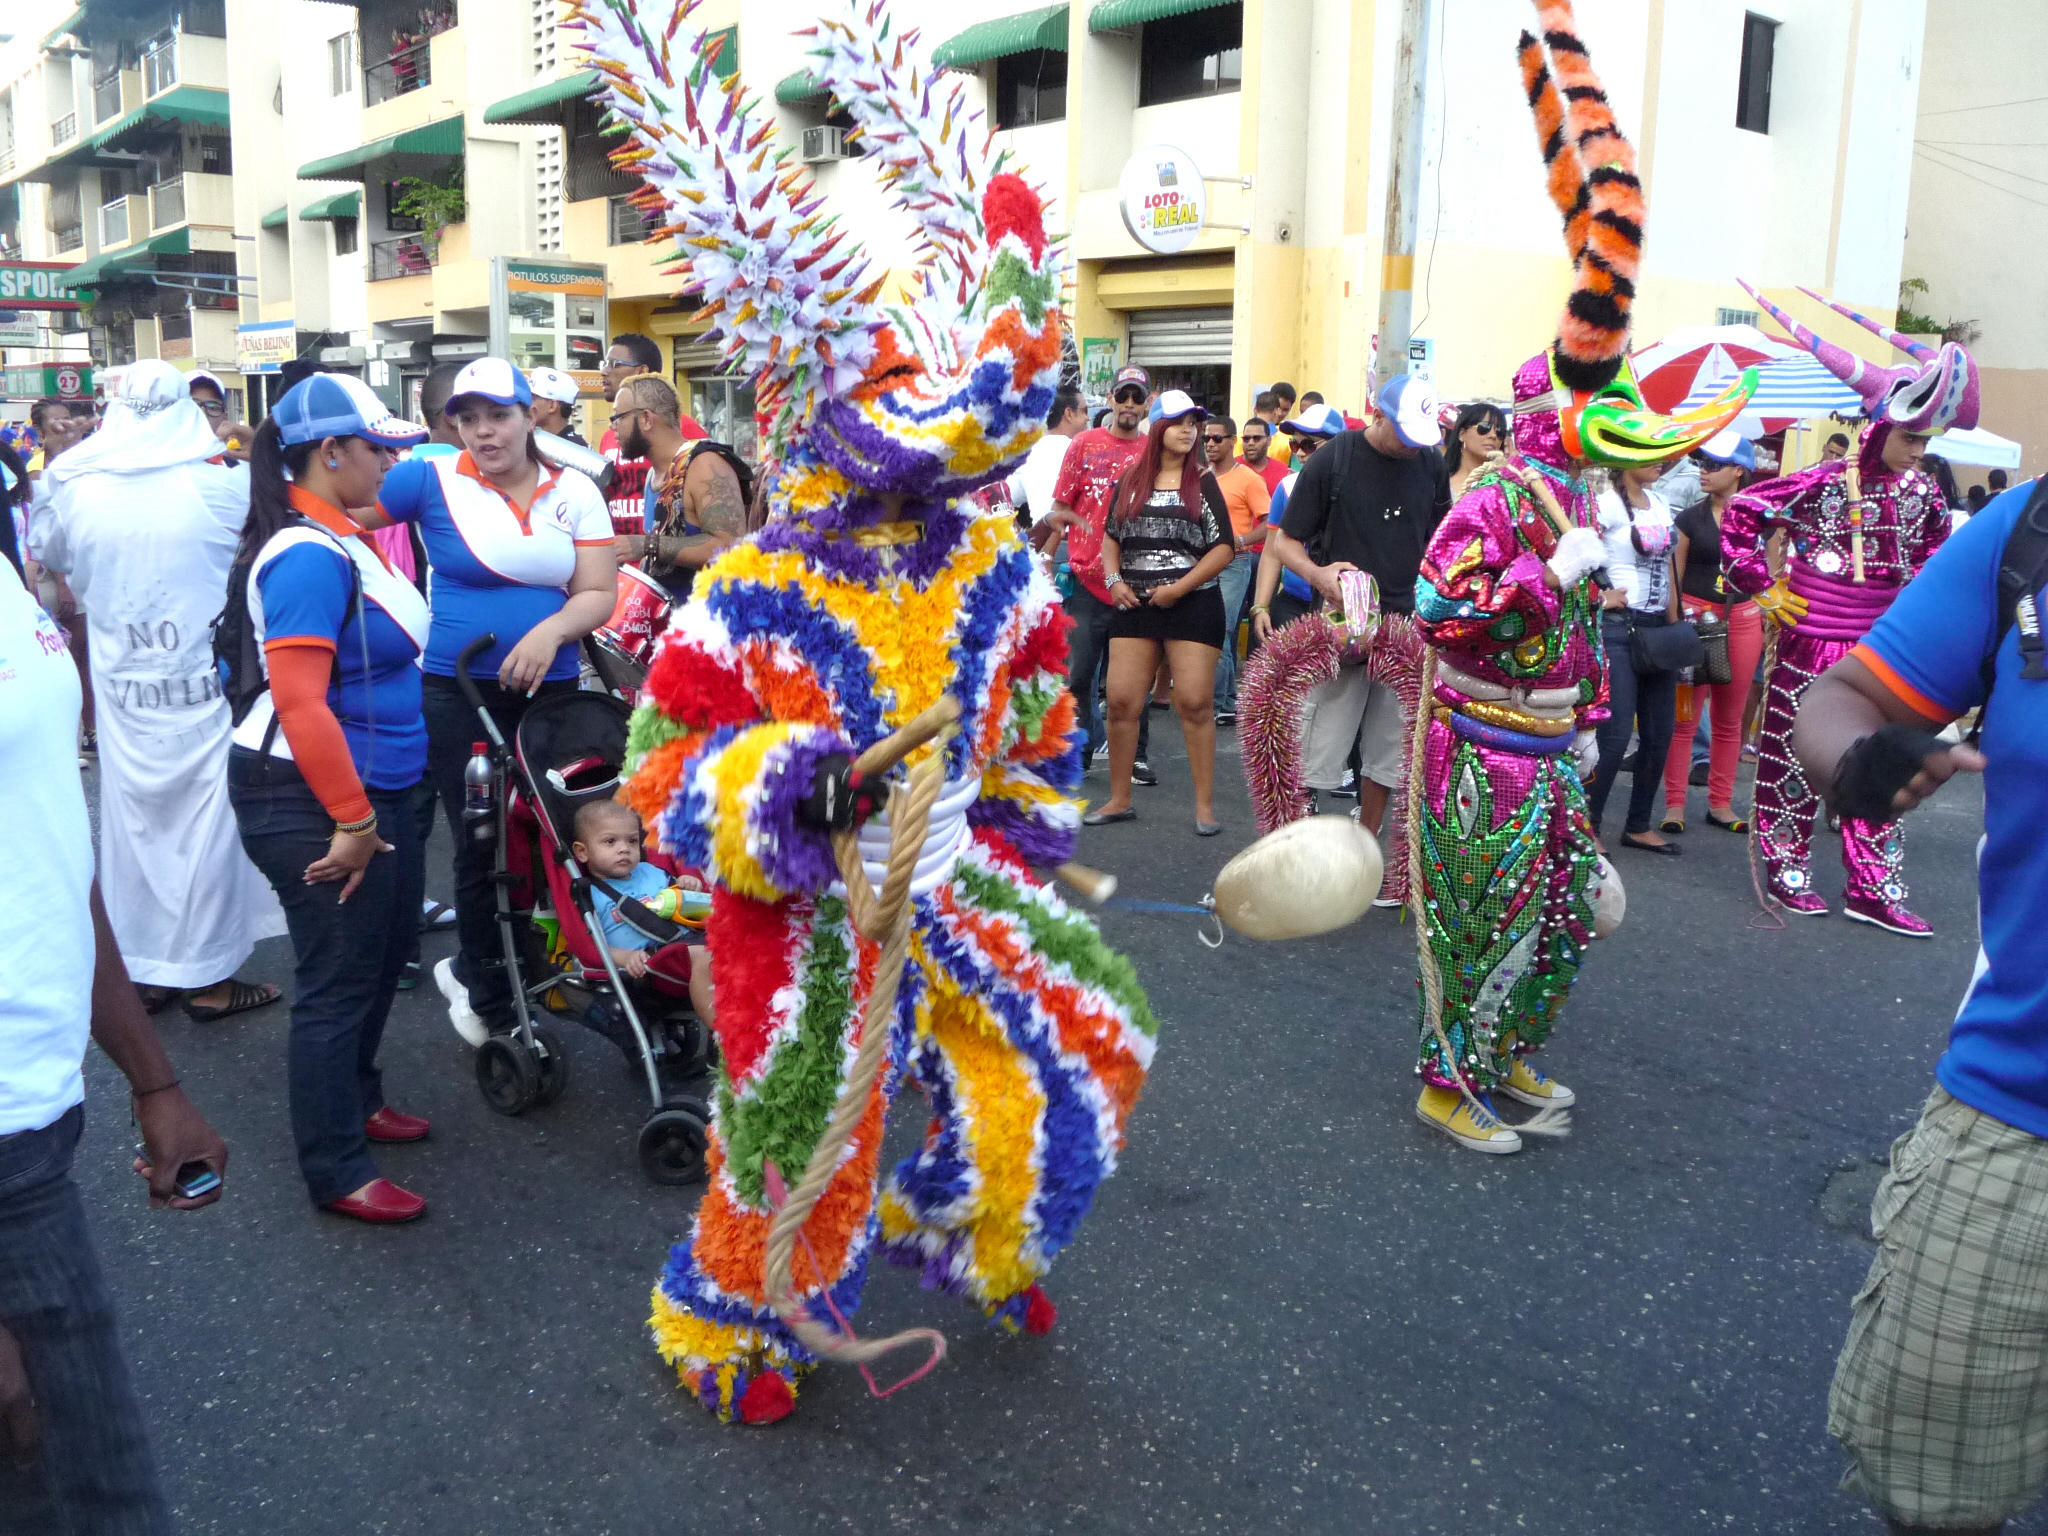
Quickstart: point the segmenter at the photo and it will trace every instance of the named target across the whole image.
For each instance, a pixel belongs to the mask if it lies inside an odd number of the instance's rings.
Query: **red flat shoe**
[[[365,1188],[364,1192],[328,1202],[323,1209],[370,1223],[398,1223],[412,1220],[424,1214],[427,1203],[423,1198],[380,1177]]]
[[[431,1128],[430,1121],[422,1117],[408,1115],[386,1106],[369,1117],[365,1123],[365,1132],[369,1140],[386,1143],[398,1143],[418,1141],[427,1138]]]

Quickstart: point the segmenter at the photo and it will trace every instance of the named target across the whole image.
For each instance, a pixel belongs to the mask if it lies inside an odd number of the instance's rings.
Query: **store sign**
[[[1188,249],[1202,229],[1206,215],[1206,195],[1202,172],[1192,156],[1174,146],[1156,145],[1139,150],[1126,164],[1119,181],[1120,208],[1126,229],[1140,245],[1155,253],[1172,255]]]
[[[39,344],[44,323],[38,311],[18,310],[0,308],[0,346],[17,347],[31,347]]]
[[[1119,364],[1120,344],[1118,338],[1084,338],[1081,344],[1081,386],[1084,396],[1090,400],[1107,400]]]
[[[91,398],[93,390],[93,370],[88,364],[52,363],[0,370],[0,395],[20,399],[37,399],[52,397],[68,400]]]
[[[81,302],[68,283],[73,264],[0,260],[0,309],[77,310]]]
[[[601,368],[609,343],[607,268],[603,264],[502,258],[493,258],[488,353],[508,359],[522,371],[545,365],[571,374],[586,394],[599,393],[602,383]]]
[[[238,371],[245,375],[276,374],[297,355],[297,336],[295,319],[238,325],[237,329],[236,358]]]

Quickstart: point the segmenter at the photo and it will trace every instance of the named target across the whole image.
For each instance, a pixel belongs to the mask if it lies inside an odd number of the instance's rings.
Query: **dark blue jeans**
[[[1600,833],[1607,800],[1625,755],[1632,730],[1639,739],[1637,767],[1634,771],[1624,835],[1636,835],[1650,831],[1652,808],[1661,792],[1663,770],[1675,728],[1679,675],[1675,670],[1641,675],[1634,670],[1627,618],[1616,611],[1603,615],[1603,641],[1609,663],[1610,715],[1597,731],[1598,764],[1591,783],[1587,785],[1588,814],[1596,834]],[[1634,621],[1640,627],[1658,627],[1671,622],[1665,615],[1635,614]]]
[[[22,1471],[0,1460],[0,1532],[7,1536],[72,1532],[82,1536],[154,1536],[172,1529],[139,1403],[120,1350],[116,1321],[70,1168],[83,1125],[82,1108],[74,1107],[46,1128],[0,1137],[0,1321],[19,1346],[42,1425],[43,1448],[36,1462]]]
[[[1091,758],[1106,742],[1106,723],[1099,699],[1107,677],[1110,620],[1114,609],[1077,583],[1072,595],[1065,600],[1065,608],[1071,619],[1069,689],[1075,698]],[[1149,762],[1149,709],[1141,714],[1136,759]]]
[[[229,758],[230,795],[245,851],[276,891],[285,913],[295,959],[288,1059],[290,1113],[301,1171],[314,1204],[332,1202],[378,1177],[363,1123],[385,1104],[376,1058],[398,980],[411,953],[420,915],[423,851],[412,812],[413,789],[371,793],[380,835],[394,851],[373,857],[356,892],[342,904],[340,883],[307,884],[303,873],[329,846],[335,823],[291,763],[236,749]]]

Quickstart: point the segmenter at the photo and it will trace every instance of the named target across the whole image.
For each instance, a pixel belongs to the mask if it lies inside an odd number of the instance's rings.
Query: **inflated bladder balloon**
[[[1621,926],[1625,913],[1625,892],[1621,879],[1611,862],[1604,855],[1599,857],[1598,865],[1588,894],[1594,907],[1593,935],[1597,940],[1609,937]]]
[[[1351,923],[1364,914],[1380,891],[1383,872],[1382,854],[1374,837],[1347,816],[1321,815],[1293,821],[1264,836],[1230,860],[1215,880],[1213,899],[1216,914],[1233,929],[1251,938],[1290,939],[1322,934]]]

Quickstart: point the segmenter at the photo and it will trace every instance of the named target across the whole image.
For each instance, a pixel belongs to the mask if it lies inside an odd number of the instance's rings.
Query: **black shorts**
[[[1164,609],[1148,606],[1116,610],[1110,619],[1110,639],[1124,638],[1198,643],[1221,651],[1225,635],[1224,605],[1219,585],[1213,582]]]

